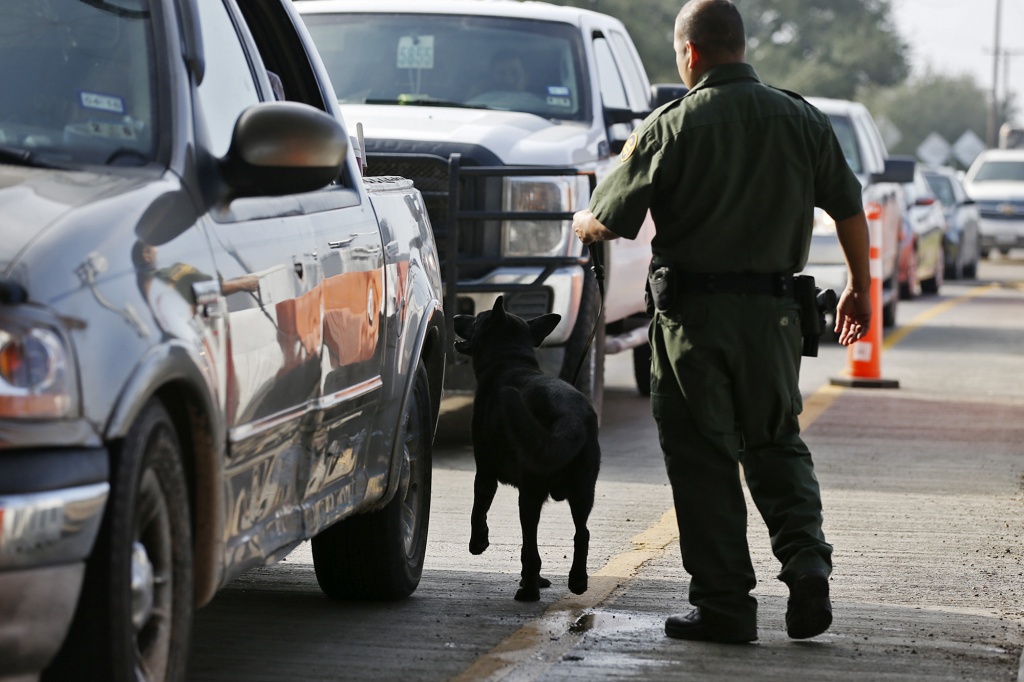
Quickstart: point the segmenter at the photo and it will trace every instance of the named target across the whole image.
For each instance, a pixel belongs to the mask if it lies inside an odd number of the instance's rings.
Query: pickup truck
[[[488,311],[499,294],[510,311],[527,318],[554,311],[563,319],[539,351],[544,369],[569,380],[583,363],[578,385],[600,409],[604,354],[634,348],[639,389],[650,390],[644,293],[654,227],[649,218],[637,241],[617,240],[602,247],[605,278],[604,309],[588,257],[571,230],[571,214],[587,205],[592,187],[618,162],[618,154],[634,127],[664,98],[684,93],[682,85],[653,90],[631,38],[620,21],[594,11],[539,2],[500,0],[299,0],[295,2],[325,62],[346,120],[364,125],[367,174],[397,174],[413,179],[424,195],[442,258],[447,315]],[[466,357],[450,354],[445,387],[452,393],[473,389],[473,375]],[[586,357],[587,340],[596,327],[596,337]]]
[[[430,505],[431,446],[442,393],[446,339],[438,255],[422,196],[406,178],[362,178],[327,74],[290,0],[49,0],[8,5],[0,41],[0,78],[0,192],[0,679],[185,680],[193,612],[245,570],[279,560],[301,542],[311,538],[316,574],[323,592],[335,598],[397,599],[416,589],[423,567]]]
[[[890,156],[871,114],[863,104],[854,101],[809,97],[808,101],[828,115],[847,162],[863,186],[864,205],[873,239],[880,247],[880,271],[871,273],[873,277],[880,277],[882,282],[882,323],[886,328],[895,325],[899,293],[899,262],[901,246],[910,233],[910,227],[904,224],[905,198],[903,184],[913,182],[916,163],[913,158]],[[818,287],[842,292],[848,282],[844,256],[837,237],[834,220],[820,209],[815,209],[814,225],[805,274],[814,276]]]

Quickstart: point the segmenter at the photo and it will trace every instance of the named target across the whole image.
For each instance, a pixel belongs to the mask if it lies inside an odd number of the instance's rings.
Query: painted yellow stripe
[[[963,296],[940,303],[918,314],[907,324],[902,325],[893,332],[885,337],[882,344],[883,350],[889,349],[903,340],[906,336],[929,320],[957,306],[974,298],[991,292],[1001,286],[997,284],[992,284],[975,288]],[[1024,285],[1018,283],[1016,286],[1024,291]]]
[[[668,547],[678,542],[678,532],[674,509],[668,509],[656,524],[631,539],[631,548],[613,557],[598,571],[590,576],[587,592],[582,595],[565,595],[546,609],[542,615],[521,627],[478,659],[455,678],[453,682],[473,682],[481,680],[517,679],[534,679],[545,669],[557,662],[579,639],[567,633],[566,622],[574,620],[588,610],[596,608],[610,598],[614,591],[634,578],[645,564],[661,556]],[[888,349],[900,342],[905,336],[928,320],[966,301],[989,292],[999,285],[991,285],[978,288],[959,298],[946,301],[923,312],[891,334],[882,345]],[[805,399],[800,421],[801,430],[805,430],[827,411],[846,388],[826,384]],[[1016,286],[1024,292],[1024,282]]]

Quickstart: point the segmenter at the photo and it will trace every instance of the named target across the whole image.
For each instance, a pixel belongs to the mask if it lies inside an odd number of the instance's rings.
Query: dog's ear
[[[505,310],[503,302],[503,295],[499,295],[496,299],[492,308],[492,314],[494,317],[495,321],[499,323],[504,322],[505,316]]]
[[[528,323],[532,339],[535,347],[539,347],[547,336],[553,331],[560,321],[562,317],[558,314],[550,313],[531,319]]]
[[[473,327],[476,317],[469,315],[460,314],[454,316],[453,320],[454,324],[454,330],[457,335],[467,340],[471,339],[473,331]]]

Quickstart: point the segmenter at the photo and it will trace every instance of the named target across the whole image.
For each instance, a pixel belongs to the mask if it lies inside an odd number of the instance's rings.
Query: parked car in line
[[[981,153],[972,164],[964,178],[964,187],[968,195],[977,202],[980,215],[981,255],[986,258],[993,250],[1006,255],[1013,248],[1024,248],[1024,149],[989,149]]]
[[[917,170],[913,181],[904,185],[906,202],[905,225],[911,239],[910,255],[900,259],[900,296],[905,299],[913,298],[922,293],[934,294],[940,291],[945,271],[944,245],[948,231],[948,224],[944,210],[921,171]]]
[[[950,279],[972,279],[976,277],[978,262],[981,256],[980,231],[980,214],[976,202],[967,195],[959,175],[955,169],[943,166],[921,170],[923,175],[945,210],[948,228],[944,249],[945,261],[945,278]]]
[[[338,598],[396,599],[412,593],[419,581],[426,547],[431,481],[431,447],[442,389],[446,340],[438,256],[421,194],[405,178],[362,179],[325,70],[290,0],[50,0],[5,3],[0,42],[0,199],[0,680],[186,680],[193,611],[245,570],[279,561],[301,542],[311,538],[316,577],[325,594]]]
[[[862,184],[865,211],[880,237],[882,296],[882,322],[885,327],[895,325],[897,304],[899,297],[899,255],[900,233],[905,207],[903,183],[912,181],[916,161],[908,157],[890,157],[871,114],[863,104],[854,101],[809,97],[808,101],[828,115],[847,162]],[[834,219],[816,208],[809,255],[804,274],[814,275],[817,286],[841,292],[846,286],[847,272],[844,255],[837,238]]]

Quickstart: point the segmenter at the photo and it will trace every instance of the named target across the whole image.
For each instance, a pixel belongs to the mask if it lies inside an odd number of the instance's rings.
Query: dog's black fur
[[[500,481],[519,488],[519,513],[523,536],[521,582],[514,599],[521,601],[538,601],[540,588],[550,586],[550,582],[540,576],[541,562],[537,541],[541,508],[548,497],[568,501],[575,527],[573,559],[567,586],[578,595],[586,591],[589,531],[586,524],[593,505],[600,460],[598,418],[588,399],[568,382],[543,374],[534,351],[559,323],[560,315],[550,313],[528,321],[505,311],[502,297],[498,297],[492,309],[476,316],[458,315],[454,318],[456,334],[466,340],[454,343],[457,351],[471,355],[477,384],[473,410],[472,433],[476,470],[469,550],[476,556],[489,546],[487,515]]]

